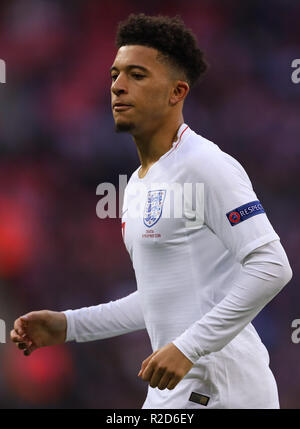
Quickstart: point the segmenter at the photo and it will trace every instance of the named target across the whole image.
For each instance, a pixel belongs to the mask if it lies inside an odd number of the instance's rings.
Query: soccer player
[[[269,356],[251,321],[262,309],[291,279],[292,272],[283,247],[252,187],[250,180],[240,163],[224,152],[215,144],[192,131],[184,122],[182,113],[184,101],[190,89],[207,67],[193,34],[185,27],[180,18],[155,17],[133,14],[119,26],[117,37],[117,54],[111,68],[111,90],[112,108],[116,131],[130,133],[136,145],[141,165],[131,176],[125,191],[122,224],[123,238],[134,267],[137,281],[137,291],[124,298],[95,306],[62,312],[48,311],[35,311],[17,319],[10,337],[27,356],[39,347],[71,341],[83,342],[111,337],[147,328],[154,352],[143,361],[139,376],[150,385],[143,408],[279,408],[277,386],[269,365]],[[181,186],[191,183],[197,192],[183,204],[182,214],[176,217],[170,189],[174,183]]]

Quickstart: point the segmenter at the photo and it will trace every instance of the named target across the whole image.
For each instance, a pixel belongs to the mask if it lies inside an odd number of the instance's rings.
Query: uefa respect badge
[[[261,213],[265,213],[265,212],[259,200],[255,201],[253,201],[243,205],[226,213],[226,215],[232,227],[252,217]]]

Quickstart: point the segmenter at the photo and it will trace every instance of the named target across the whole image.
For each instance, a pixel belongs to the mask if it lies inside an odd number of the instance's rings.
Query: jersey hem
[[[67,321],[67,332],[65,342],[68,342],[73,341],[76,339],[75,332],[75,326],[74,319],[72,314],[72,310],[67,310],[62,312],[64,314],[65,314]]]

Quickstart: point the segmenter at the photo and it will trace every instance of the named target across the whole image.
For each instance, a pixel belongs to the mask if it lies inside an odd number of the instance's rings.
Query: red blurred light
[[[74,379],[74,366],[71,354],[67,345],[63,345],[47,347],[36,350],[30,356],[25,357],[22,352],[13,345],[7,345],[3,359],[4,373],[7,384],[11,391],[21,399],[26,401],[31,404],[40,405],[56,402],[71,389]]]

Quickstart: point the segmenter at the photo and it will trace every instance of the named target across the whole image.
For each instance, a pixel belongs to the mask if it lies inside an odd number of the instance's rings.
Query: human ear
[[[172,91],[170,97],[169,103],[172,105],[174,105],[181,101],[183,101],[187,95],[190,89],[188,83],[184,81],[176,81],[175,85],[173,86]]]

